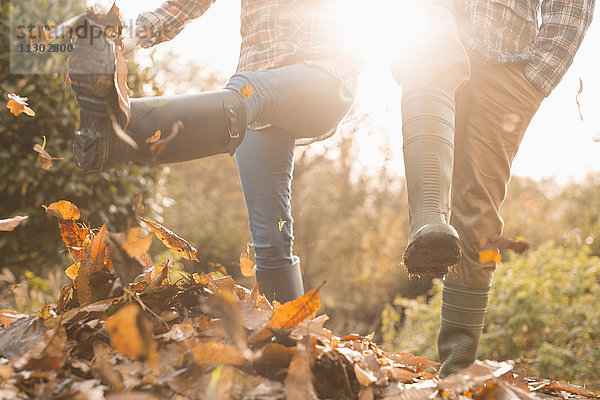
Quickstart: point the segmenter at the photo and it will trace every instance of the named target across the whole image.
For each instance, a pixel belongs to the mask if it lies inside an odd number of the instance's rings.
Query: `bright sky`
[[[513,165],[513,174],[538,178],[554,176],[563,182],[571,178],[579,178],[589,171],[600,171],[600,142],[595,142],[594,138],[600,141],[600,54],[600,17],[593,22],[571,69],[550,97],[545,100],[530,126]],[[347,4],[344,14],[339,16],[340,25],[348,27],[345,36],[365,59],[365,68],[360,79],[357,100],[363,110],[372,115],[377,132],[364,139],[360,158],[365,167],[375,169],[381,166],[381,155],[377,151],[378,144],[391,143],[396,152],[398,170],[402,172],[400,103],[402,90],[391,78],[389,72],[389,55],[394,48],[404,48],[408,42],[418,36],[419,21],[411,11],[411,1],[372,0],[368,2],[356,0],[344,0]],[[159,52],[172,48],[181,58],[173,62],[182,62],[193,59],[230,76],[235,70],[240,41],[239,32],[240,0],[218,0],[203,17],[191,24],[173,41],[159,46]],[[156,8],[163,0],[116,0],[125,19],[135,19],[139,12]],[[579,77],[583,79],[584,91],[580,97],[585,123],[580,121],[575,99],[579,86]],[[111,0],[102,0],[98,3],[112,4]],[[138,52],[138,58],[148,53]],[[399,37],[404,40],[394,40]]]

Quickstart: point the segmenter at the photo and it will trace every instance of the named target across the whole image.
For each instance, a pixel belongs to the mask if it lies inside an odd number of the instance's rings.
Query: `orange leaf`
[[[245,358],[241,352],[234,346],[210,341],[207,341],[198,345],[191,350],[195,361],[201,365],[219,364],[232,365],[241,365],[245,362]]]
[[[414,355],[410,353],[402,352],[385,352],[384,354],[387,358],[413,370],[416,372],[421,372],[429,367],[438,366],[439,363],[425,358]]]
[[[107,249],[104,240],[106,236],[106,225],[103,225],[100,230],[86,247],[83,252],[81,263],[75,282],[77,289],[77,295],[80,306],[86,305],[96,300],[95,292],[97,288],[93,281],[94,274],[103,271],[107,266]]]
[[[111,345],[119,352],[134,360],[146,360],[151,363],[157,358],[157,344],[152,338],[152,328],[151,324],[141,316],[139,308],[135,304],[130,304],[125,306],[106,320],[105,326],[109,336]]]
[[[480,250],[479,255],[479,262],[482,264],[486,264],[491,262],[498,263],[500,262],[502,258],[500,253],[498,249],[483,249],[485,250]]]
[[[154,134],[152,137],[146,139],[145,142],[148,144],[154,143],[158,141],[160,139],[161,135],[161,131],[159,128]]]
[[[14,116],[18,116],[19,114],[24,113],[30,116],[35,116],[35,112],[30,108],[28,107],[27,102],[28,98],[23,98],[13,93],[7,95],[9,99],[7,107]]]
[[[5,328],[20,319],[23,318],[27,317],[29,315],[23,314],[17,314],[12,311],[7,309],[4,309],[0,311],[0,321]]]
[[[242,252],[239,259],[240,261],[240,270],[243,276],[248,277],[253,277],[256,273],[254,266],[254,262],[250,260],[250,254],[251,244],[248,242],[246,251]]]
[[[154,159],[158,156],[164,149],[179,133],[184,127],[182,121],[176,121],[172,127],[171,134],[167,138],[160,140],[153,144],[150,148],[150,152]]]
[[[141,227],[135,227],[129,229],[126,235],[125,243],[122,247],[127,253],[131,257],[142,257],[149,249],[151,245],[152,241],[152,236],[145,233]]]
[[[43,206],[46,212],[58,218],[65,220],[70,220],[75,221],[80,219],[80,213],[77,207],[73,204],[67,201],[61,200],[61,201],[53,203],[48,206]]]
[[[250,85],[245,85],[241,87],[239,92],[245,97],[249,99],[250,99],[253,97],[255,89]]]
[[[572,393],[591,398],[598,398],[599,396],[587,389],[583,387],[574,385],[568,382],[564,381],[553,381],[543,387],[543,389],[548,389],[569,392],[567,393]]]
[[[0,231],[13,231],[16,227],[20,225],[21,222],[28,218],[27,216],[16,216],[12,218],[0,220]]]
[[[197,256],[197,250],[186,241],[171,231],[161,225],[160,224],[144,218],[140,219],[149,226],[157,237],[162,241],[165,246],[177,252],[181,256],[189,260],[193,260],[198,261]]]
[[[286,303],[274,309],[273,315],[267,327],[273,329],[294,329],[303,321],[316,313],[320,306],[320,294],[319,289],[313,289],[297,299]]]

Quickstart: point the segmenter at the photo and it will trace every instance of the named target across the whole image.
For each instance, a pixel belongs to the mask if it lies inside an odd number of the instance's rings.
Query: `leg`
[[[510,168],[526,129],[543,98],[543,94],[533,87],[523,75],[523,65],[484,65],[474,64],[470,81],[457,95],[457,127],[455,143],[455,161],[453,178],[451,223],[458,231],[462,242],[463,258],[446,277],[444,283],[440,331],[438,338],[438,347],[441,364],[440,375],[445,376],[459,371],[475,361],[480,337],[483,329],[488,299],[495,263],[481,264],[478,256],[481,239],[493,240],[500,237],[504,225],[498,212],[506,194],[506,187],[510,178]]]
[[[244,99],[248,116],[248,124],[277,127],[279,131],[287,131],[296,138],[309,137],[317,137],[334,130],[352,105],[353,97],[339,80],[323,70],[301,63],[266,71],[245,72],[234,75],[226,87],[239,92],[243,86],[250,85],[254,90],[254,94]]]
[[[428,7],[428,14],[435,28],[428,40],[417,45],[406,59],[395,61],[392,68],[394,79],[403,86],[402,110],[403,126],[404,158],[409,207],[410,227],[409,241],[402,260],[411,274],[441,276],[447,272],[449,267],[457,263],[461,256],[460,238],[448,220],[454,151],[455,102],[454,94],[457,89],[469,76],[469,58],[459,38],[457,27],[452,14],[443,7]]]
[[[236,153],[238,168],[246,203],[256,260],[257,279],[261,293],[271,300],[275,299],[281,302],[292,300],[303,294],[303,288],[298,257],[292,255],[293,233],[291,211],[291,183],[293,171],[294,147],[294,137],[284,132],[277,131],[274,127],[261,131],[248,131],[244,141]]]

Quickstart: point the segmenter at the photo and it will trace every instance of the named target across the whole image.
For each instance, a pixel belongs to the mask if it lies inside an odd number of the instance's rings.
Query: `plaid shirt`
[[[525,76],[535,87],[548,96],[566,73],[582,41],[592,18],[595,0],[454,0],[452,8],[463,31],[463,38],[467,47],[485,60],[494,63],[525,62]],[[453,0],[441,0],[447,3]]]
[[[300,62],[319,67],[341,80],[351,92],[355,94],[357,78],[361,68],[360,59],[352,54],[344,45],[334,30],[335,25],[327,20],[334,14],[331,9],[327,9],[327,2],[316,0],[241,0],[241,33],[242,41],[237,72],[271,69]],[[173,38],[192,20],[201,16],[215,0],[166,0],[155,12],[143,12],[138,18],[137,23],[142,25],[149,34],[142,41],[142,47],[149,47]]]

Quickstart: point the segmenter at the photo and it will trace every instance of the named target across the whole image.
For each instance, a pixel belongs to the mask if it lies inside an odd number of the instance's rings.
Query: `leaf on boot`
[[[35,116],[35,112],[30,108],[28,106],[27,102],[28,98],[19,96],[11,92],[8,96],[9,100],[6,106],[14,116],[19,116],[22,112],[29,116]]]
[[[320,294],[319,289],[313,289],[297,299],[274,308],[273,315],[267,327],[271,329],[295,329],[301,322],[315,314],[318,310],[320,306],[320,302],[319,298]]]
[[[183,121],[177,121],[173,124],[170,135],[166,138],[158,141],[152,144],[150,148],[150,153],[154,159],[163,152],[165,147],[177,136],[184,127]]]
[[[144,218],[141,218],[143,222],[147,224],[166,247],[176,251],[179,255],[186,259],[198,261],[197,256],[197,250],[192,246],[188,242],[160,224]]]
[[[287,400],[317,400],[318,398],[313,383],[314,378],[311,367],[315,345],[315,341],[308,339],[298,343],[297,349],[289,366],[287,375],[284,382],[284,389]]]
[[[248,99],[251,99],[253,96],[255,91],[253,87],[250,85],[245,85],[241,87],[239,93]]]
[[[147,144],[151,144],[157,142],[161,137],[161,131],[159,128],[154,134],[152,137],[146,139],[145,141]]]
[[[25,216],[15,216],[15,217],[7,219],[0,220],[0,231],[13,231],[16,227],[20,225],[22,221],[26,220],[29,217]]]

